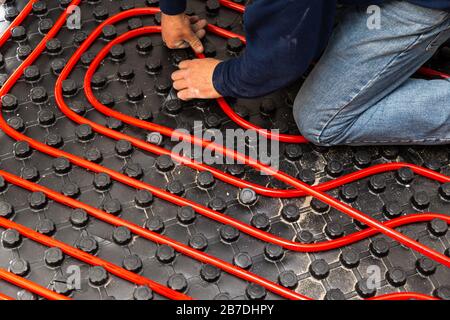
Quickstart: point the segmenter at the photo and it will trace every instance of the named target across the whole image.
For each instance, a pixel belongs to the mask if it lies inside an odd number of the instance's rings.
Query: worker
[[[253,0],[246,8],[244,19],[247,43],[245,51],[238,57],[223,61],[211,58],[183,61],[172,77],[179,99],[186,100],[199,98],[210,99],[221,97],[252,98],[266,95],[297,81],[314,61],[318,61],[297,95],[293,108],[293,115],[300,131],[310,142],[323,146],[346,145],[423,145],[446,144],[450,142],[450,80],[427,80],[410,78],[425,64],[450,37],[450,0],[367,1],[357,0]],[[201,40],[205,35],[206,21],[185,15],[186,0],[160,0],[162,12],[162,36],[168,48],[181,48],[190,47],[199,54],[204,50]],[[335,18],[339,10],[339,19]]]

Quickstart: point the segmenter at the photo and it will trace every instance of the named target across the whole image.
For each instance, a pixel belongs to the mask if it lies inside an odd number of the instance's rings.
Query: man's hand
[[[161,23],[163,40],[169,49],[181,49],[190,47],[197,53],[203,53],[204,48],[200,40],[204,37],[206,33],[205,28],[207,24],[207,21],[196,16],[190,17],[183,13],[183,14],[171,16],[171,15],[162,14],[162,19]]]
[[[178,98],[182,100],[201,99],[212,99],[222,97],[216,90],[213,84],[213,74],[216,67],[221,61],[216,59],[206,58],[207,59],[183,60],[179,65],[180,70],[177,71],[172,74],[173,86],[178,92]]]

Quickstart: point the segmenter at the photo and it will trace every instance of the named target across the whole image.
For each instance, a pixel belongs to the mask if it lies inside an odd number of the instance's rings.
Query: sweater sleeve
[[[186,4],[187,0],[160,0],[160,8],[163,13],[170,15],[175,15],[183,13],[186,9]]]
[[[224,96],[228,96],[240,98],[251,98],[266,95],[283,87],[299,78],[324,49],[331,33],[334,21],[336,5],[336,0],[308,0],[296,1],[274,0],[257,0],[247,7],[244,17],[247,42],[246,51],[239,57],[230,59],[219,64],[216,68],[213,75],[213,82],[216,90]]]

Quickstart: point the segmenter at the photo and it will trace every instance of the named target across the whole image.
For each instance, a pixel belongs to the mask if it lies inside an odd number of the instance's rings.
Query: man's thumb
[[[194,51],[197,53],[201,53],[205,50],[204,49],[203,45],[200,39],[192,32],[186,40]]]

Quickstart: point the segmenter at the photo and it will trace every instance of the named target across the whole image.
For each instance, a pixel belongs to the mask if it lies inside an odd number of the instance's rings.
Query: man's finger
[[[196,32],[199,30],[206,28],[207,24],[208,24],[206,20],[204,18],[203,20],[199,20],[199,21],[192,25],[192,29],[195,33]]]
[[[195,33],[196,35],[199,39],[203,39],[206,35],[206,30],[202,29],[203,30],[199,30]]]
[[[204,50],[203,45],[198,37],[192,32],[188,37],[189,38],[185,39],[189,44],[193,50],[197,53],[202,53]]]
[[[185,60],[181,61],[178,65],[179,69],[181,70],[189,68],[190,64],[191,64],[191,60]]]
[[[181,100],[186,101],[193,99],[191,97],[190,99],[189,90],[187,89],[180,91],[177,93],[177,97]]]
[[[188,42],[184,41],[179,41],[175,42],[167,42],[166,45],[168,48],[173,49],[184,49],[189,47],[191,45]]]
[[[171,76],[171,77],[173,81],[177,81],[185,78],[185,74],[186,74],[185,70],[178,70],[174,72],[173,72]]]
[[[197,23],[200,19],[200,17],[196,15],[192,16],[189,16],[189,21],[192,25],[193,24]]]
[[[182,79],[180,80],[174,81],[173,84],[173,88],[179,91],[188,88],[188,84],[186,80]]]

